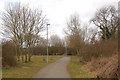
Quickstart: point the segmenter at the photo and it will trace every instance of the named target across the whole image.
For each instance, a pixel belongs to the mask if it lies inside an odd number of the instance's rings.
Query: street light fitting
[[[47,26],[49,25],[51,24],[47,24]]]

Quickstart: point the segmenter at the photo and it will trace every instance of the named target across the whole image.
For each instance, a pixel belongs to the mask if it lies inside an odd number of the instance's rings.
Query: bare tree
[[[54,46],[59,47],[63,46],[63,43],[61,38],[57,35],[52,35],[50,38],[50,42],[51,46]]]
[[[57,35],[52,35],[50,38],[50,45],[49,50],[50,54],[57,54],[55,55],[60,54],[64,54],[65,50],[64,46],[65,48],[64,41]]]
[[[23,11],[28,11],[24,13],[29,14],[28,18],[29,16],[29,20],[28,21],[24,20],[22,20],[27,22],[25,23],[29,26],[26,26],[27,29],[25,31],[25,38],[26,48],[28,48],[29,53],[28,51],[29,55],[28,53],[29,57],[29,62],[32,55],[31,51],[32,53],[31,49],[32,50],[31,48],[34,48],[34,45],[35,47],[38,42],[40,34],[39,36],[39,33],[44,30],[44,29],[46,22],[45,16],[42,14],[42,11],[36,10],[31,10],[33,11],[29,10],[28,9],[27,7],[22,8],[25,10]]]
[[[4,33],[3,31],[4,35],[8,35],[6,36],[10,38],[15,42],[17,51],[18,61],[20,60],[21,50],[21,49],[23,42],[21,38],[22,38],[22,28],[20,20],[21,18],[20,19],[21,13],[20,8],[20,4],[17,4],[17,6],[15,5],[13,6],[9,5],[11,6],[7,7],[5,13],[4,11],[2,16],[3,24],[4,28],[3,26],[4,30]]]
[[[46,24],[46,20],[44,14],[43,16],[42,10],[40,11],[36,9],[35,10],[30,8],[30,7],[26,5],[27,6],[22,6],[19,2],[18,4],[12,5],[6,8],[6,11],[3,13],[2,17],[4,29],[4,34],[7,35],[5,34],[9,35],[9,36],[15,43],[17,48],[18,62],[20,59],[20,55],[22,55],[22,59],[23,59],[23,55],[22,52],[23,46],[27,48],[29,52],[28,51],[29,55],[29,61],[31,56],[29,49],[30,51],[30,48],[34,47],[38,41],[38,38],[40,31],[44,30],[44,25]],[[24,42],[27,45],[23,45]]]
[[[117,9],[116,11],[115,7],[111,6],[110,6],[106,7],[104,7],[99,10],[96,14],[94,18],[90,20],[95,24],[95,25],[101,29],[102,39],[116,38],[115,37],[117,31],[118,23],[119,20],[118,19]]]
[[[75,49],[78,54],[79,52],[79,50],[81,46],[82,42],[83,44],[82,34],[81,36],[82,32],[81,34],[82,30],[81,32],[81,26],[80,19],[78,14],[75,14],[71,16],[67,23],[67,30],[65,30],[66,35],[67,33],[68,39],[68,46]]]
[[[46,47],[47,41],[47,40],[41,37],[40,36],[38,42],[37,46],[39,46]]]

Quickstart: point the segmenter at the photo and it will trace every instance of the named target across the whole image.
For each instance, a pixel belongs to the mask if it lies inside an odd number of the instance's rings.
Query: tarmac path
[[[66,69],[68,69],[66,67],[69,62],[71,57],[64,57],[60,59],[53,63],[49,64],[38,72],[34,77],[35,78],[70,78],[70,77]]]

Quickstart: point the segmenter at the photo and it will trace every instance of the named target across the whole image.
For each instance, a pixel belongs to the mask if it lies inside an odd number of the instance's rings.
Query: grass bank
[[[73,78],[94,78],[92,73],[90,71],[89,73],[87,67],[84,66],[84,64],[80,63],[78,57],[77,56],[73,56],[72,55],[71,60],[67,66],[67,69],[72,79]]]
[[[49,63],[46,62],[46,58],[48,57],[45,56],[33,56],[31,60],[32,60],[32,62],[26,63],[21,63],[21,66],[15,67],[10,68],[6,69],[3,68],[2,71],[2,78],[32,78],[40,69],[44,67],[48,64],[54,62],[59,59],[63,57],[64,56],[49,56]]]

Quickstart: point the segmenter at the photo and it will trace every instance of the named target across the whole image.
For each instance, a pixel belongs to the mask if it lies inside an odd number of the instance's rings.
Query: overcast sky
[[[49,33],[50,35],[54,34],[58,34],[60,37],[64,37],[64,33],[63,30],[66,26],[66,21],[69,17],[71,14],[78,13],[80,16],[82,24],[88,23],[89,21],[94,15],[97,10],[103,6],[108,5],[115,5],[117,8],[118,2],[120,0],[0,0],[0,10],[2,11],[4,10],[4,6],[9,3],[14,2],[20,2],[24,4],[28,4],[33,8],[37,8],[42,9],[44,14],[46,15],[50,22],[48,22],[52,25],[50,25],[51,29],[50,28]]]

